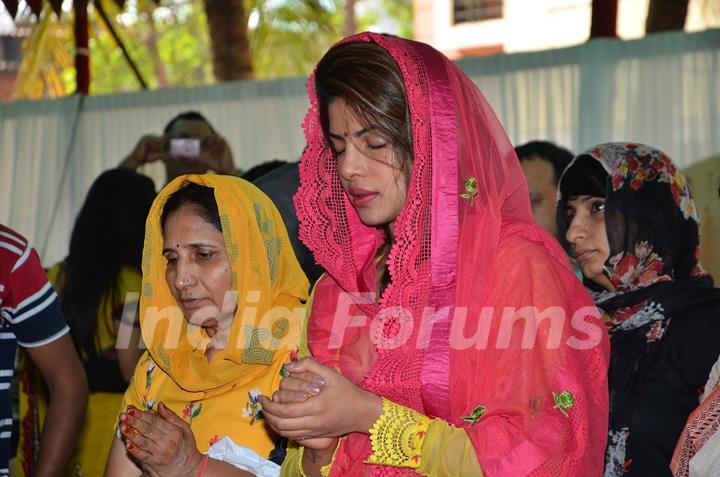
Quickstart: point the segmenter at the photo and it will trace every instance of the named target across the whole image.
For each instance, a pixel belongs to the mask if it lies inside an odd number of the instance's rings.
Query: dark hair
[[[315,73],[315,83],[319,101],[321,123],[325,137],[329,141],[329,118],[328,107],[335,98],[342,98],[363,126],[377,125],[381,133],[388,137],[394,149],[399,155],[398,159],[401,170],[408,178],[413,157],[413,142],[412,125],[402,73],[391,55],[383,48],[373,42],[349,42],[331,48],[318,63]]]
[[[166,125],[163,131],[163,135],[167,135],[175,124],[176,123],[182,120],[191,121],[199,121],[205,123],[211,131],[211,132],[215,133],[214,129],[208,120],[200,113],[196,111],[187,111],[177,115],[170,120]]]
[[[552,165],[554,171],[555,183],[559,181],[560,177],[573,158],[573,154],[568,150],[548,141],[531,141],[515,148],[516,154],[521,162],[528,159],[531,159],[536,156],[548,162]]]
[[[92,184],[75,222],[70,240],[69,253],[65,260],[58,286],[60,293],[61,307],[70,327],[70,332],[76,347],[88,357],[96,357],[98,351],[95,346],[95,336],[98,324],[98,309],[102,300],[107,299],[108,293],[114,293],[122,264],[140,270],[146,218],[156,194],[154,184],[150,178],[125,168],[119,168],[104,172]],[[114,297],[114,304],[125,297]]]
[[[566,170],[559,185],[561,200],[566,201],[571,197],[587,195],[606,198],[609,175],[601,163],[596,159],[591,156],[584,155],[578,157],[571,167]]]
[[[276,160],[267,161],[260,164],[254,166],[246,171],[242,173],[241,178],[242,178],[249,182],[253,182],[268,173],[275,169],[287,164],[287,161],[275,159]]]
[[[222,228],[217,203],[215,199],[213,188],[187,181],[181,187],[170,195],[164,205],[161,216],[161,227],[164,233],[165,224],[168,217],[185,205],[193,207],[200,216],[219,231],[222,232]]]

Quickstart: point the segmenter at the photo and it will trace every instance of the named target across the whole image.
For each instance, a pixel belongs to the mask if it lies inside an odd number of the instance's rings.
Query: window
[[[454,23],[474,22],[502,18],[503,8],[503,0],[454,0],[453,13]]]

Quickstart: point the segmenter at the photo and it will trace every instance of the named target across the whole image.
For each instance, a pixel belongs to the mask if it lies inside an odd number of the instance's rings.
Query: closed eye
[[[216,254],[216,252],[204,251],[202,251],[197,253],[197,255],[200,259],[205,260],[209,260],[213,258]]]

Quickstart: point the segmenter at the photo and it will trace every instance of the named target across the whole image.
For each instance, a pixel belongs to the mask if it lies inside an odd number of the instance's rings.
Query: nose
[[[184,264],[179,259],[176,266],[176,274],[174,278],[174,286],[179,290],[185,290],[192,287],[197,283],[197,279],[193,269],[190,265]]]
[[[570,223],[570,225],[566,233],[566,239],[570,244],[575,245],[580,242],[587,238],[589,231],[588,232],[587,220],[582,216],[583,215],[579,213],[573,217]]]
[[[367,157],[356,147],[350,138],[346,143],[345,151],[338,162],[338,167],[341,178],[347,181],[350,181],[358,176],[363,176],[366,171],[366,165]]]

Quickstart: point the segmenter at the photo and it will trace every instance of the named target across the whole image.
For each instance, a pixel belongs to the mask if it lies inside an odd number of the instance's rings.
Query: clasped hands
[[[182,477],[196,476],[201,465],[202,455],[197,448],[195,440],[189,425],[161,402],[157,408],[157,412],[151,411],[142,411],[132,406],[120,415],[120,431],[128,452],[137,462],[145,473],[153,477],[163,477],[167,476]]]
[[[282,379],[279,390],[270,397],[260,396],[265,420],[277,433],[289,439],[301,442],[303,446],[313,449],[324,450],[334,446],[338,438],[354,432],[368,433],[374,423],[382,413],[382,401],[380,397],[359,387],[340,373],[319,363],[311,358],[305,358],[285,365],[285,370],[290,374]]]

